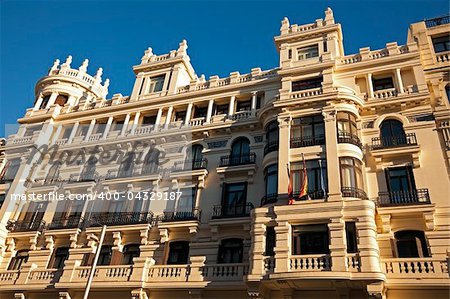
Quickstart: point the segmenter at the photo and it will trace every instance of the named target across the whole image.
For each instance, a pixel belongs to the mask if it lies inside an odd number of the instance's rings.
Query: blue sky
[[[382,48],[386,42],[397,41],[405,44],[408,24],[449,13],[449,5],[447,0],[413,1],[244,1],[125,1],[0,1],[0,137],[5,134],[5,125],[15,123],[34,102],[34,87],[37,80],[43,76],[56,58],[64,61],[68,54],[73,55],[73,67],[78,67],[85,57],[91,61],[87,72],[93,74],[100,65],[104,70],[104,78],[111,78],[108,98],[115,93],[130,94],[134,81],[132,66],[138,64],[145,49],[150,46],[156,54],[162,54],[177,48],[181,39],[187,39],[192,64],[198,74],[226,76],[233,71],[248,73],[253,66],[265,69],[277,67],[278,57],[272,38],[279,33],[280,22],[285,15],[291,23],[304,24],[325,16],[323,12],[329,5],[333,10],[336,21],[343,25],[345,54],[357,53],[359,48],[369,46],[373,49]]]

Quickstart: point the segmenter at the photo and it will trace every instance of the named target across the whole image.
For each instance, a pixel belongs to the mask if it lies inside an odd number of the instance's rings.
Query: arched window
[[[236,139],[233,143],[231,149],[230,165],[234,165],[245,164],[250,162],[250,143],[248,139],[244,137],[243,137]]]
[[[67,247],[60,247],[58,248],[57,248],[54,254],[53,262],[51,267],[54,269],[62,269],[64,266],[64,262],[68,259],[69,255],[69,248]]]
[[[157,173],[159,165],[159,159],[160,151],[155,148],[151,148],[145,157],[143,169],[143,173],[148,174],[153,174]]]
[[[140,253],[140,248],[138,244],[129,244],[123,247],[123,264],[130,265],[131,265],[134,263],[132,258],[139,257]]]
[[[393,146],[407,144],[406,136],[404,131],[402,122],[392,119],[388,119],[383,121],[380,127],[380,134],[382,145],[386,147],[389,146]]]
[[[410,258],[429,257],[428,247],[427,244],[424,232],[422,231],[408,230],[400,231],[395,233],[395,237],[397,249],[397,256],[400,258]]]
[[[50,168],[48,172],[47,176],[45,180],[45,183],[51,183],[57,181],[59,178],[61,163],[59,162],[55,162]]]
[[[221,245],[220,243],[219,250],[218,263],[242,263],[243,251],[243,240],[238,238],[229,238],[231,239],[226,239],[222,240]]]
[[[128,152],[124,157],[121,162],[118,173],[118,177],[124,177],[131,176],[133,172],[134,165],[136,154],[133,152]]]
[[[203,155],[202,150],[203,152],[203,146],[199,144],[195,144],[189,149],[188,150],[187,157],[188,161],[191,161],[192,163],[192,169],[201,169],[203,165],[202,161],[203,159]]]
[[[11,259],[11,261],[8,267],[8,270],[19,270],[23,264],[27,263],[29,255],[29,251],[27,250],[20,250],[18,251],[17,251],[15,256]]]
[[[167,263],[168,265],[183,264],[188,264],[189,252],[189,242],[187,241],[174,241],[176,242],[171,242],[169,245],[169,253]]]

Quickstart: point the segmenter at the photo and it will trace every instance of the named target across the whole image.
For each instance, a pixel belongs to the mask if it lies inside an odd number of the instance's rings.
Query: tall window
[[[231,147],[231,150],[230,165],[235,165],[244,164],[250,162],[250,143],[248,139],[243,137],[236,139],[233,143]]]
[[[250,111],[251,109],[251,101],[238,101],[236,107],[236,112],[245,111]]]
[[[91,181],[95,179],[96,163],[97,165],[98,160],[95,156],[91,156],[86,163],[86,164],[81,174],[80,179],[80,180],[85,181]]]
[[[267,226],[266,229],[266,238],[265,255],[268,256],[274,256],[275,254],[274,249],[276,245],[276,237],[275,228],[272,226]]]
[[[264,150],[265,154],[266,154],[272,151],[276,151],[278,150],[279,140],[279,131],[278,122],[276,121],[271,121],[266,127],[266,145]]]
[[[43,100],[39,109],[45,109],[49,101],[50,97],[50,95],[47,95],[43,97]]]
[[[227,103],[225,104],[219,104],[215,105],[215,115],[217,115],[228,114],[229,106],[229,104]]]
[[[50,168],[46,177],[45,182],[47,183],[51,183],[59,180],[59,176],[60,172],[61,164],[60,162],[55,162]]]
[[[450,38],[447,33],[446,35],[438,37],[432,38],[432,40],[434,48],[435,53],[445,52],[450,51]]]
[[[142,121],[142,125],[151,125],[156,123],[156,120],[157,116],[155,115],[146,115],[148,116],[144,116]]]
[[[187,213],[191,214],[193,210],[195,202],[195,198],[197,190],[198,189],[194,187],[192,188],[185,188],[178,190],[182,192],[180,197],[177,202],[177,207],[176,211],[179,213]]]
[[[305,90],[310,89],[318,88],[322,87],[322,85],[323,77],[317,77],[313,78],[302,80],[292,82],[292,88],[291,86],[292,92]]]
[[[27,263],[29,255],[29,251],[27,250],[20,250],[18,251],[17,251],[15,256],[12,258],[10,263],[8,267],[8,270],[20,270],[23,264]]]
[[[223,239],[219,247],[218,263],[242,263],[243,253],[243,240],[241,239],[236,238],[233,238],[229,239]]]
[[[169,265],[186,264],[188,264],[189,256],[189,242],[187,241],[177,241],[173,242],[169,242],[169,253],[167,261],[168,266]]]
[[[293,241],[292,254],[295,255],[322,254],[329,254],[329,237],[328,226],[325,224],[316,224],[312,225],[293,226]]]
[[[207,107],[199,107],[195,106],[194,109],[194,118],[205,118],[207,115]]]
[[[362,163],[357,159],[350,157],[342,157],[339,159],[340,163],[341,185],[343,189],[350,192],[358,190],[364,190],[362,170]],[[351,196],[346,194],[345,194],[347,196]],[[358,195],[354,197],[359,197]]]
[[[57,269],[62,269],[64,266],[64,262],[68,259],[69,255],[69,248],[67,247],[61,247],[57,248],[54,254],[54,260],[52,266],[52,268]]]
[[[380,127],[381,141],[382,145],[386,147],[407,144],[407,139],[406,135],[404,131],[402,122],[392,119],[387,120],[383,121]]]
[[[350,139],[354,138],[359,144],[359,140],[357,132],[356,116],[351,113],[345,112],[338,112],[337,115],[337,124],[338,136],[339,142],[346,142],[353,141]]]
[[[133,152],[128,152],[122,159],[119,168],[118,173],[118,177],[123,177],[132,176],[134,165],[135,160],[136,158],[136,154]]]
[[[299,48],[297,51],[298,55],[298,60],[303,60],[319,56],[318,46],[316,43],[316,45]]]
[[[447,99],[447,100],[450,105],[450,84],[447,84],[445,88]]]
[[[188,161],[192,161],[192,169],[198,169],[202,168],[203,150],[203,146],[199,144],[194,144],[187,152],[187,157]]]
[[[424,232],[422,231],[407,230],[405,231],[400,231],[395,233],[395,237],[397,249],[397,256],[400,258],[414,258],[429,257],[429,253],[427,243]]]
[[[326,160],[309,160],[305,162],[306,166],[306,171],[308,179],[308,190],[307,190],[309,198],[314,199],[321,199],[326,197],[328,189],[327,176],[327,167]],[[299,163],[293,163],[291,167],[291,173],[292,183],[294,195],[298,195],[303,184],[304,177],[303,162]]]
[[[276,199],[278,192],[278,165],[276,164],[272,164],[265,168],[264,172],[265,184],[265,193],[267,198]]]
[[[347,246],[347,253],[357,253],[358,249],[357,248],[357,235],[355,222],[345,222],[345,227]]]
[[[164,81],[165,79],[165,75],[160,75],[162,76],[158,76],[150,78],[149,94],[150,93],[159,92],[163,90]]]
[[[224,184],[223,198],[222,203],[222,216],[237,216],[245,214],[245,209],[247,193],[247,182],[243,183]]]
[[[110,265],[112,254],[112,246],[108,245],[103,245],[101,248],[99,256],[97,263],[97,265],[101,266]]]
[[[13,181],[19,169],[21,161],[20,159],[13,159],[9,161],[8,161],[5,167],[6,169],[6,171],[3,178],[6,181]]]
[[[412,166],[407,166],[403,167],[388,168],[385,170],[387,185],[389,192],[389,198],[391,203],[402,203],[406,201],[416,201],[418,200]]]
[[[175,120],[173,121],[184,121],[186,118],[187,113],[186,110],[181,110],[183,111],[176,111],[175,114]]]
[[[293,119],[292,122],[291,135],[292,133],[291,143],[291,147],[302,147],[307,146],[320,145],[325,144],[325,138],[324,123],[322,115],[315,115],[311,116]]]
[[[140,253],[140,248],[138,244],[129,244],[123,247],[123,264],[130,265],[131,265],[134,263],[132,258],[139,257]]]
[[[386,77],[382,78],[372,78],[373,87],[374,91],[375,91],[394,88],[394,85],[392,77]]]
[[[148,174],[155,174],[158,172],[159,162],[160,151],[159,150],[155,148],[151,148],[147,154],[146,155],[144,161],[143,169],[143,173]]]

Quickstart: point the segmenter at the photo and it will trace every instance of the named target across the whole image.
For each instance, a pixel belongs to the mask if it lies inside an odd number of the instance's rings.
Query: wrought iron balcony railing
[[[364,190],[358,189],[360,188],[350,187],[342,187],[341,190],[342,196],[345,197],[352,197],[366,200],[368,198]]]
[[[208,161],[205,157],[200,159],[194,160],[180,161],[176,162],[173,169],[175,172],[178,171],[187,171],[192,170],[207,169]]]
[[[227,166],[233,166],[249,164],[254,164],[256,160],[256,154],[253,152],[250,153],[236,156],[231,155],[227,156],[222,156],[220,162],[220,167]]]
[[[415,133],[408,133],[401,135],[397,136],[381,137],[376,137],[372,138],[372,144],[371,146],[372,150],[382,149],[387,148],[398,147],[414,145],[417,145],[417,142]]]
[[[290,143],[290,147],[293,148],[297,148],[311,146],[320,145],[324,145],[325,143],[325,136],[323,135],[317,135],[315,136],[308,136],[291,138]]]
[[[423,188],[421,189],[409,190],[395,191],[379,192],[379,196],[378,205],[381,206],[395,206],[404,205],[427,204],[431,204],[430,199],[429,192],[427,188]]]
[[[213,213],[212,218],[214,219],[225,218],[246,217],[250,216],[250,212],[254,207],[252,203],[248,203],[241,205],[237,205],[227,206],[217,205],[213,207]]]
[[[45,221],[41,220],[27,221],[20,220],[18,221],[10,221],[7,225],[7,229],[11,232],[16,232],[35,231],[40,231],[44,230],[46,224]]]
[[[201,215],[201,210],[197,208],[198,209],[194,209],[185,211],[164,211],[162,215],[158,217],[158,220],[162,222],[172,222],[181,221],[198,220],[199,222]]]
[[[77,228],[81,228],[84,222],[83,217],[82,218],[80,214],[76,216],[72,216],[64,217],[61,218],[59,217],[55,219],[55,217],[50,224],[49,222],[47,229],[64,229]]]
[[[261,206],[263,206],[267,204],[276,203],[278,198],[278,194],[276,193],[272,193],[264,196],[261,200]]]
[[[110,213],[104,212],[106,213],[94,213],[89,217],[88,226],[95,227],[95,226],[108,225],[112,226],[117,225],[138,224],[142,224],[151,223],[153,219],[153,212],[114,212]]]
[[[264,155],[266,155],[271,152],[276,151],[278,151],[279,144],[278,140],[274,141],[267,142],[264,148]]]
[[[338,137],[337,135],[338,141],[338,143],[347,143],[355,145],[359,147],[360,148],[362,148],[362,144],[358,136],[347,132],[338,132]]]
[[[446,16],[439,17],[431,19],[428,19],[424,20],[427,28],[435,27],[438,26],[443,25],[450,24],[450,15],[446,15]]]
[[[327,196],[327,192],[324,190],[311,190],[313,191],[308,191],[308,197],[305,197],[298,200],[304,200],[308,198],[311,199],[325,199]],[[293,195],[294,199],[298,199],[300,192],[294,192]]]

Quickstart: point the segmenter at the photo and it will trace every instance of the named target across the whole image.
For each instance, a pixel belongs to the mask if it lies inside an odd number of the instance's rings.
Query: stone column
[[[337,140],[337,133],[336,116],[337,112],[334,107],[325,107],[323,111],[325,130],[326,147],[327,147],[326,153],[327,165],[328,189],[328,201],[336,201],[341,200],[340,171],[339,166],[339,158],[337,152],[338,145]]]
[[[290,245],[290,241],[291,231],[289,223],[286,221],[278,222],[278,226],[275,227],[276,240],[275,255],[276,262],[275,265],[275,273],[285,272],[289,271]]]
[[[130,113],[128,113],[125,118],[121,133],[120,135],[123,136],[125,136],[127,130],[130,117]]]
[[[399,94],[404,93],[404,88],[401,74],[401,70],[398,68],[396,68],[395,71],[395,75],[398,91]]]
[[[78,130],[79,124],[81,123],[77,122],[76,122],[73,127],[71,133],[67,142],[69,145],[72,142],[74,137],[75,137],[76,133]]]
[[[160,124],[163,111],[163,108],[159,108],[155,122],[155,124],[154,128],[157,129],[158,129]]]
[[[70,95],[67,102],[70,107],[74,106],[76,102],[77,98],[75,96],[71,95]]]
[[[331,223],[328,224],[330,239],[330,245],[329,245],[331,260],[332,267],[332,271],[343,272],[347,271],[346,258],[346,245],[345,224],[339,218],[331,219]]]
[[[204,280],[204,278],[201,271],[201,268],[205,266],[206,256],[191,256],[190,259],[190,264],[191,268],[189,277],[188,278],[189,281],[193,281],[200,282]]]
[[[191,118],[192,109],[193,107],[193,103],[189,103],[186,114],[186,117],[184,123],[186,125],[188,125]]]
[[[251,107],[251,112],[252,116],[255,116],[256,115],[256,111],[257,97],[257,92],[252,92]]]
[[[40,94],[37,100],[33,109],[33,111],[35,111],[39,110],[43,100],[43,96],[44,95]]]
[[[169,125],[171,121],[173,109],[173,106],[170,106],[167,113],[165,123],[165,127],[166,129]]]
[[[214,99],[210,99],[212,100],[209,100],[208,104],[206,120],[206,123],[210,123],[211,122],[212,112],[213,114]]]
[[[374,96],[373,86],[372,79],[372,74],[370,73],[368,73],[366,78],[367,80],[368,96],[368,98],[373,98]]]
[[[266,225],[262,223],[254,223],[251,228],[250,234],[251,232],[252,241],[250,251],[251,251],[250,258],[250,265],[251,273],[249,273],[248,278],[250,280],[260,280],[263,275],[265,275],[264,255],[265,249],[266,239],[265,235],[266,231]],[[255,211],[255,217],[264,217],[264,215],[256,215]]]
[[[229,106],[228,116],[232,116],[234,113],[234,109],[236,97],[235,96],[231,96]]]
[[[84,141],[89,141],[89,138],[92,133],[93,130],[95,126],[96,120],[97,119],[92,119],[87,132],[85,137]]]
[[[48,102],[45,108],[45,109],[49,109],[54,103],[58,95],[58,93],[54,92],[53,92],[50,97]]]
[[[133,135],[138,125],[140,114],[140,112],[136,112],[133,122],[132,128],[131,130],[131,134]]]
[[[363,217],[359,217],[357,223],[356,221],[356,226],[359,238],[358,243],[358,247],[360,258],[361,268],[361,272],[381,272],[379,257],[379,249],[377,239],[377,228],[374,220],[375,218],[375,208],[372,202],[373,209],[371,210],[367,208],[365,210],[366,215]]]
[[[288,183],[289,179],[288,177],[289,157],[290,132],[290,128],[291,118],[289,115],[280,115],[278,119],[279,125],[279,144],[278,167],[278,193],[280,197],[279,199],[283,198],[287,200],[287,195]]]
[[[111,127],[114,117],[112,116],[111,115],[108,119],[104,132],[102,138],[105,139],[106,139]]]

